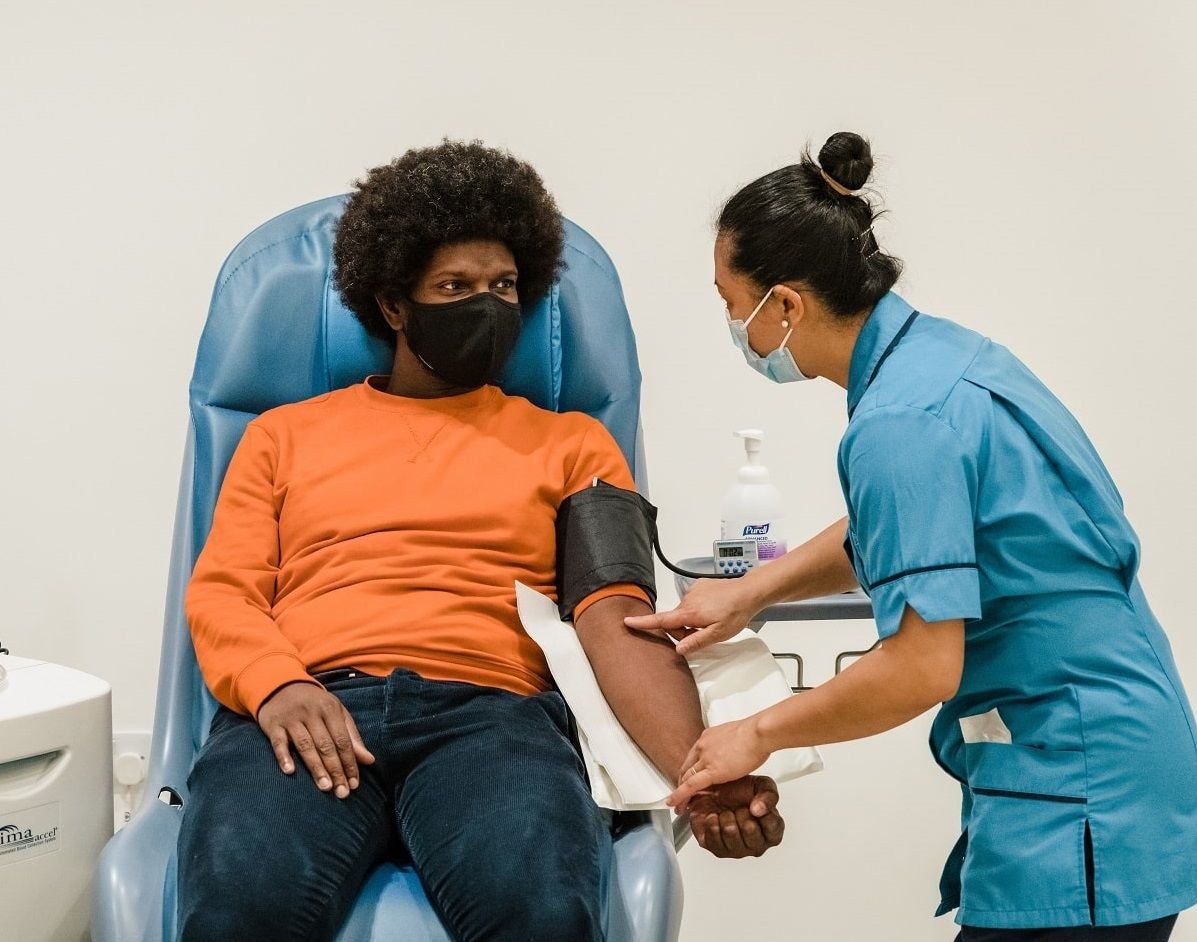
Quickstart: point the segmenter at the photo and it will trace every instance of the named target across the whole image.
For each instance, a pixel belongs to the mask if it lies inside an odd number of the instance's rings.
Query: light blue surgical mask
[[[770,288],[746,320],[741,321],[733,319],[728,312],[727,317],[729,330],[736,345],[741,351],[748,365],[764,376],[776,383],[787,383],[813,379],[801,372],[786,345],[794,332],[791,327],[778,347],[765,356],[758,355],[750,346],[748,334],[749,325],[772,295],[774,288]],[[788,327],[788,321],[782,324]]]

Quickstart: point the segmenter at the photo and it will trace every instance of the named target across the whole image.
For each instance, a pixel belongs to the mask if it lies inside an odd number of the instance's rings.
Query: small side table
[[[768,622],[787,622],[870,619],[873,615],[870,599],[859,589],[835,595],[773,605],[766,608],[747,626],[758,633]],[[685,558],[678,563],[679,568],[698,573],[715,575],[713,556]],[[793,652],[774,652],[775,659],[794,662],[797,671],[796,682],[791,688],[796,692],[809,689],[803,682],[804,663],[801,655]],[[835,674],[839,673],[847,661],[862,656],[873,648],[865,650],[841,651],[835,659]],[[683,597],[697,580],[675,574],[675,584],[679,597]]]

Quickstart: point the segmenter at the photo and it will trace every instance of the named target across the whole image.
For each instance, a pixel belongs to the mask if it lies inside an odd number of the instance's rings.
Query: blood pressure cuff
[[[596,479],[595,484],[568,497],[559,507],[556,526],[558,607],[563,620],[570,620],[577,605],[594,592],[616,583],[629,583],[641,587],[655,606],[656,594],[652,550],[654,542],[657,509],[639,494]]]

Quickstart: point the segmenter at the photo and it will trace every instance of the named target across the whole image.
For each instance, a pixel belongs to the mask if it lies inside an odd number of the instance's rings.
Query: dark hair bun
[[[869,143],[865,138],[853,132],[841,131],[832,135],[823,146],[818,155],[818,164],[835,181],[850,190],[857,190],[863,187],[868,180],[874,164]]]

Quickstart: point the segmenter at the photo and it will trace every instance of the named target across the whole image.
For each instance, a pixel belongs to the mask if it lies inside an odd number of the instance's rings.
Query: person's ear
[[[384,318],[393,331],[400,333],[405,331],[407,320],[407,312],[399,302],[389,300],[376,293],[375,299]]]
[[[787,285],[782,284],[774,287],[774,295],[781,304],[782,319],[788,322],[791,328],[795,327],[804,316],[806,307],[802,294]]]

